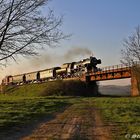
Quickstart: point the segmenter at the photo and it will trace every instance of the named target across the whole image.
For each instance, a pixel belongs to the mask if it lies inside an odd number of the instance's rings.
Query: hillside
[[[131,89],[130,85],[125,86],[111,85],[100,85],[99,88],[99,92],[103,95],[108,95],[123,96],[129,96],[131,91]]]
[[[94,85],[90,85],[92,86],[92,88],[87,86],[88,85],[84,82],[76,81],[64,81],[58,80],[60,81],[53,81],[45,83],[34,84],[30,84],[18,86],[14,85],[8,86],[5,88],[3,92],[7,94],[14,95],[19,96],[17,95],[24,96],[43,96],[60,95],[74,95],[81,96],[79,95],[86,96],[92,96],[96,95],[98,89],[101,95],[107,95],[124,96],[129,96],[131,91],[130,86],[130,85],[125,86],[111,85],[101,85],[97,86],[96,83]]]
[[[96,83],[93,83],[92,86],[88,86],[87,83],[81,81],[69,80],[58,80],[56,81],[52,81],[44,83],[32,84],[27,84],[18,86],[16,85],[7,86],[4,88],[3,89],[3,93],[12,95],[21,96],[50,96],[54,95],[68,96],[93,96],[97,95],[98,91],[98,87]]]

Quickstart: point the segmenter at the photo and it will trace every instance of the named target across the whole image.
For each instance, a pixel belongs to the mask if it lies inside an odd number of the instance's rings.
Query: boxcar
[[[13,81],[13,80],[12,76],[7,76],[3,79],[2,80],[2,84],[7,85],[12,83]]]
[[[59,67],[54,67],[54,68],[43,70],[40,71],[40,79],[43,80],[48,79],[46,80],[51,79],[55,79],[56,77],[56,70],[61,68]]]
[[[13,76],[13,83],[21,83],[26,82],[26,76],[23,74],[19,75],[17,75]]]
[[[12,83],[13,81],[13,76],[9,76],[9,83]]]
[[[37,77],[38,73],[39,72],[30,72],[32,73],[27,73],[25,74],[26,78],[26,82],[34,81],[38,80],[38,75]]]

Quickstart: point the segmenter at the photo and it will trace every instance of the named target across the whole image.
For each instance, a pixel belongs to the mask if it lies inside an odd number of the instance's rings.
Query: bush
[[[59,95],[63,96],[61,95],[70,96],[92,96],[97,94],[98,90],[98,88],[96,87],[98,87],[96,83],[92,84],[92,86],[89,86],[86,82],[78,81],[70,80],[72,81],[67,81],[59,80],[61,81],[57,81],[49,82],[46,86],[42,92],[40,92],[40,95],[43,96],[50,95],[48,96],[53,95]]]

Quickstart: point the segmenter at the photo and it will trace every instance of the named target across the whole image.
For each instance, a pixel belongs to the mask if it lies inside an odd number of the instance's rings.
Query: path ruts
[[[108,126],[104,124],[103,123],[100,116],[98,111],[99,111],[94,105],[94,103],[90,101],[82,101],[81,99],[81,102],[79,102],[73,105],[68,108],[64,112],[57,115],[55,119],[42,124],[37,128],[34,131],[31,135],[26,137],[22,138],[22,140],[111,140],[111,134],[110,134]]]

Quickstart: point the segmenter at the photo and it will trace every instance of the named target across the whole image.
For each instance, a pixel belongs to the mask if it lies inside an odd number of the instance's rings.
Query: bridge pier
[[[90,77],[88,75],[86,78],[87,89],[90,97],[91,96],[100,96],[99,90],[98,86],[97,81],[91,81]]]
[[[88,90],[89,91],[91,96],[100,96],[98,85],[96,81],[90,81],[88,84],[87,82]]]
[[[140,96],[139,87],[139,82],[138,77],[139,79],[138,73],[134,70],[136,69],[132,69],[131,72],[131,96]]]

